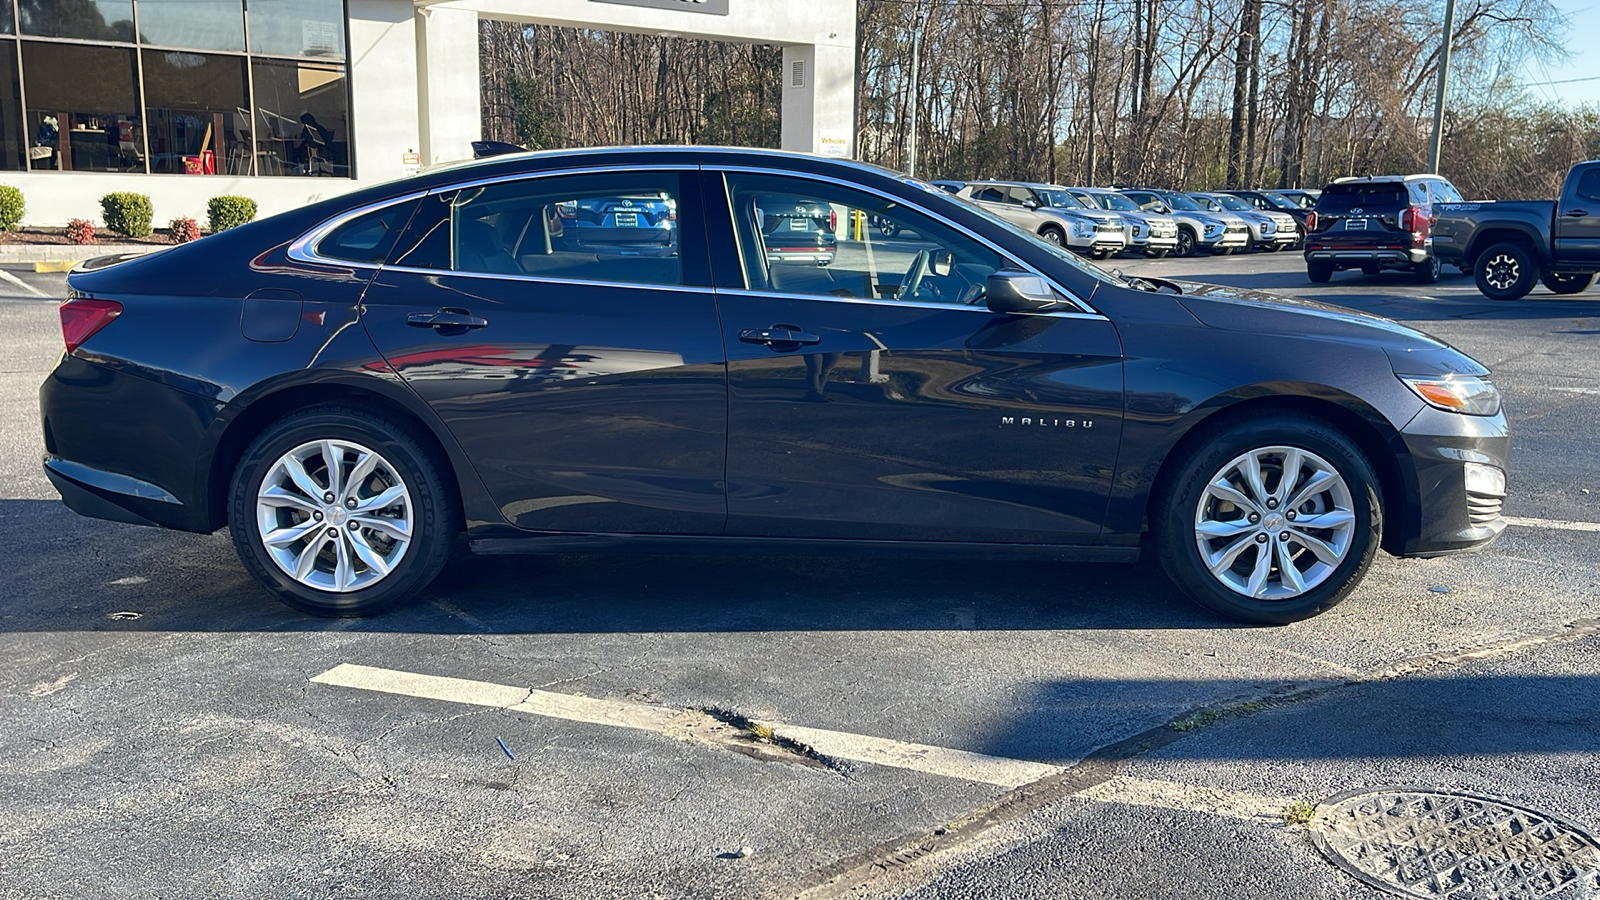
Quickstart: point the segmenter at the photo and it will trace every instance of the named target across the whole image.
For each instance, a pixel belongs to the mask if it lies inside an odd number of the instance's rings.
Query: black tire
[[[896,237],[900,234],[901,230],[900,226],[891,222],[885,221],[877,226],[881,236],[888,239],[892,239]]]
[[[1066,246],[1066,236],[1063,230],[1056,226],[1051,225],[1047,225],[1039,230],[1040,236],[1051,243],[1057,246]]]
[[[1327,262],[1307,260],[1307,271],[1308,279],[1314,283],[1325,283],[1329,282],[1334,271],[1334,266]]]
[[[1089,253],[1090,257],[1095,260],[1104,260],[1109,258],[1112,254],[1110,250],[1104,249],[1091,249]]]
[[[1427,260],[1414,266],[1412,272],[1414,281],[1419,284],[1427,285],[1436,284],[1442,273],[1442,261],[1436,256],[1429,256]]]
[[[1576,273],[1572,274],[1562,273],[1547,273],[1540,279],[1545,287],[1554,293],[1561,295],[1578,294],[1588,289],[1595,281],[1596,275],[1592,273]]]
[[[1381,273],[1381,268],[1376,265],[1363,265],[1361,268],[1362,273],[1367,276],[1375,276]]]
[[[1268,243],[1261,246],[1260,249],[1264,252],[1274,253],[1279,251],[1284,245],[1275,242],[1273,243]]]
[[[1187,258],[1194,255],[1198,242],[1198,237],[1192,229],[1185,226],[1178,229],[1177,244],[1173,252],[1174,257]]]
[[[1166,249],[1153,248],[1144,250],[1145,257],[1152,259],[1159,259],[1164,257],[1170,252]]]
[[[1160,485],[1150,517],[1160,564],[1167,577],[1190,599],[1225,618],[1251,624],[1282,625],[1320,614],[1345,599],[1362,579],[1381,545],[1382,511],[1377,478],[1370,463],[1350,438],[1325,420],[1299,412],[1264,410],[1231,417],[1208,428],[1203,440],[1186,453]],[[1344,556],[1313,587],[1282,599],[1258,599],[1230,588],[1210,570],[1201,554],[1196,528],[1203,501],[1209,502],[1206,492],[1213,480],[1226,474],[1230,463],[1249,451],[1285,446],[1316,455],[1341,477],[1348,491],[1352,524]],[[1243,535],[1244,545],[1233,565],[1253,569],[1259,554],[1279,546],[1271,536],[1263,543]],[[1311,550],[1291,539],[1283,542],[1283,553],[1292,553],[1297,573],[1303,561],[1309,571],[1320,565]],[[1293,522],[1275,521],[1279,538],[1295,529]],[[1276,555],[1269,558],[1273,573],[1279,571]],[[1314,506],[1323,501],[1313,498],[1300,506]]]
[[[1478,255],[1473,267],[1475,281],[1478,288],[1485,296],[1498,300],[1516,300],[1526,295],[1540,279],[1540,268],[1528,247],[1518,243],[1503,242],[1491,246]]]
[[[458,530],[455,494],[446,480],[449,466],[437,458],[404,427],[381,414],[360,407],[328,405],[301,409],[272,423],[250,443],[236,467],[230,484],[229,523],[235,548],[246,568],[261,584],[293,608],[318,616],[351,617],[370,615],[400,604],[428,586],[450,557]],[[391,569],[366,587],[345,591],[323,590],[296,580],[268,554],[257,518],[257,494],[279,460],[297,448],[319,441],[341,441],[371,449],[406,488],[409,503],[410,539]],[[340,541],[323,543],[314,562],[322,561],[329,545]],[[367,532],[367,540],[383,540],[384,535]],[[331,513],[319,514],[318,521],[328,521]],[[306,514],[292,510],[286,514],[297,518]],[[319,527],[312,540],[322,540]]]

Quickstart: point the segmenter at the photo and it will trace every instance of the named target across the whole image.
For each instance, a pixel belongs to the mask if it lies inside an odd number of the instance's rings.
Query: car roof
[[[1433,173],[1421,173],[1405,175],[1351,176],[1333,179],[1330,184],[1388,183],[1402,183],[1417,180],[1431,179],[1446,180],[1440,175]]]

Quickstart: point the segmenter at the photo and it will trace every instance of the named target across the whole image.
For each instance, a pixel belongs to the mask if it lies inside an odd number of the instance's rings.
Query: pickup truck
[[[1540,281],[1555,294],[1577,294],[1589,288],[1600,271],[1600,161],[1586,161],[1571,167],[1558,200],[1448,203],[1436,206],[1437,218],[1432,227],[1434,252],[1441,260],[1473,273],[1479,290],[1489,298],[1507,300],[1522,298]]]

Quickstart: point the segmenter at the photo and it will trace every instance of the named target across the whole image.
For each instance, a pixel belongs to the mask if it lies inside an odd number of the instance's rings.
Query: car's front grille
[[[1226,234],[1235,235],[1244,235],[1248,234],[1248,227],[1243,225],[1230,225],[1225,228]]]
[[[1503,498],[1489,495],[1467,492],[1467,502],[1469,523],[1474,527],[1483,527],[1493,524],[1502,517]]]

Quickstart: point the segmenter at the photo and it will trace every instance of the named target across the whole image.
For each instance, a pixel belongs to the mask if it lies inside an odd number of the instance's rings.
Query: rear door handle
[[[1589,215],[1588,210],[1576,209],[1572,209],[1563,214],[1568,217],[1585,217]]]
[[[412,313],[407,316],[407,324],[416,327],[429,327],[437,329],[471,329],[487,327],[488,323],[486,319],[471,314],[468,310],[457,308],[443,308],[433,313]]]
[[[819,344],[821,340],[819,336],[801,331],[798,326],[785,324],[776,324],[764,329],[744,329],[739,334],[739,340],[744,343],[774,345],[787,344],[798,346]]]

